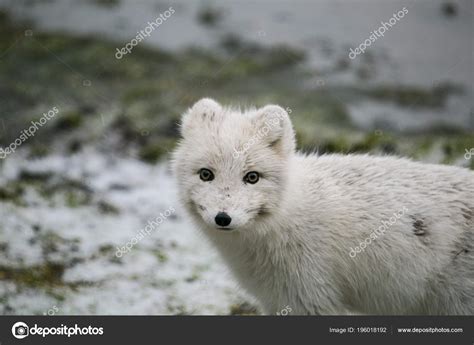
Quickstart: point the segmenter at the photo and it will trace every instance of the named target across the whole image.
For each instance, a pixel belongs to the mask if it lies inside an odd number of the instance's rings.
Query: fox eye
[[[203,168],[199,170],[199,175],[201,180],[204,181],[211,181],[214,179],[214,175],[211,170]]]
[[[259,174],[256,172],[252,172],[254,171],[247,173],[244,178],[244,181],[250,183],[250,184],[254,184],[258,182],[259,180]]]

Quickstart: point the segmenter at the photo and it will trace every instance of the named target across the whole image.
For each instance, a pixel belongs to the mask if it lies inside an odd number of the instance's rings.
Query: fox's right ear
[[[263,138],[269,146],[284,154],[292,154],[295,150],[295,135],[290,118],[286,110],[277,105],[267,105],[256,112],[253,119],[255,127],[263,133]]]
[[[181,129],[181,133],[183,137],[193,128],[198,128],[203,126],[208,126],[212,123],[214,123],[219,115],[222,111],[221,105],[212,99],[208,98],[203,98],[194,104],[182,117]]]

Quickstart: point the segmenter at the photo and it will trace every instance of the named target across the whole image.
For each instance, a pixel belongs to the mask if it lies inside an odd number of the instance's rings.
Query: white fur
[[[360,155],[305,155],[295,152],[294,132],[288,114],[279,106],[269,106],[244,112],[222,107],[212,99],[202,99],[183,116],[182,127],[183,138],[174,154],[174,169],[178,180],[180,197],[197,225],[215,245],[242,285],[259,300],[267,313],[273,314],[289,305],[293,314],[330,314],[353,313],[380,314],[474,314],[474,174],[469,170],[455,167],[417,163],[406,159]],[[386,220],[402,210],[406,211],[396,222],[355,257],[349,256],[350,248],[356,247]],[[231,231],[217,228],[213,218],[221,210],[232,216]],[[262,176],[256,184],[243,183],[243,178],[248,171],[258,171]],[[201,182],[198,171],[202,168],[212,169],[216,178],[212,181]],[[267,120],[280,119],[274,123]]]

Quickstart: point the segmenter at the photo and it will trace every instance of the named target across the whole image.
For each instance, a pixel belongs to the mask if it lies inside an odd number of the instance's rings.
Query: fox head
[[[215,229],[223,231],[242,230],[250,227],[260,220],[270,216],[279,206],[286,183],[289,157],[294,154],[295,146],[294,132],[287,112],[281,107],[274,105],[268,105],[260,109],[254,109],[243,112],[233,109],[223,107],[214,100],[205,98],[199,101],[182,116],[181,130],[182,138],[173,156],[173,167],[177,178],[180,197],[193,217],[207,229]]]

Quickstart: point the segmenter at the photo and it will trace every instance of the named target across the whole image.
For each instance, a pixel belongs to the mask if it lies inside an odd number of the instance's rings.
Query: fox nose
[[[220,226],[227,226],[230,224],[232,219],[231,218],[227,213],[224,212],[220,212],[216,215],[215,220],[216,224]]]

